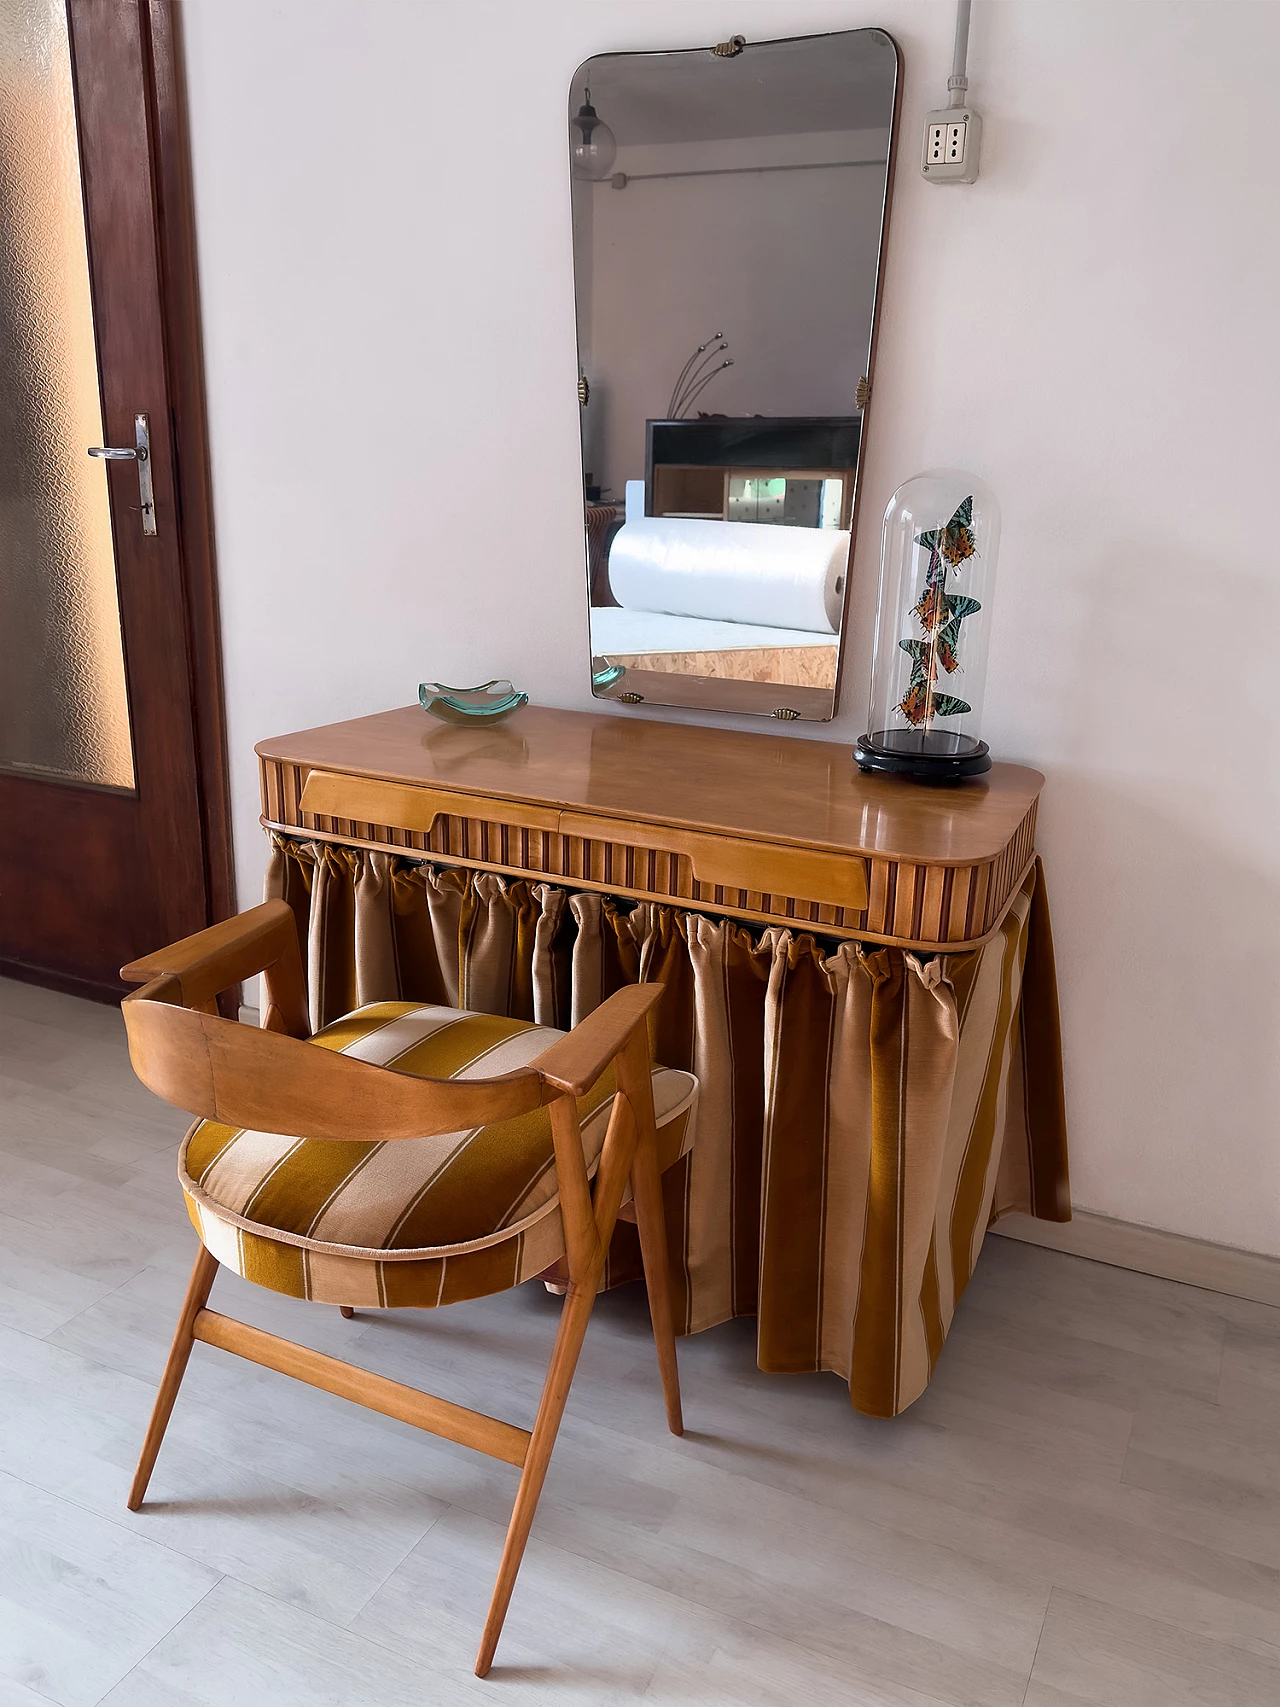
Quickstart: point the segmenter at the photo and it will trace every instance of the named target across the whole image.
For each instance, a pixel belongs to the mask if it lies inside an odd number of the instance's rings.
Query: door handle
[[[151,465],[148,414],[138,412],[135,416],[135,448],[105,446],[89,447],[88,454],[92,457],[104,460],[132,460],[137,462],[142,516],[142,528],[144,535],[152,536],[156,534],[156,526]]]

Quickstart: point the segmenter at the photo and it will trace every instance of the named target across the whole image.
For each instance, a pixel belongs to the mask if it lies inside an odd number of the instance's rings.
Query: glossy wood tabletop
[[[1043,775],[1026,767],[997,763],[986,776],[944,789],[859,772],[845,743],[527,706],[501,724],[467,729],[435,722],[416,705],[263,741],[256,749],[260,757],[308,768],[453,790],[485,798],[529,802],[805,846],[877,853],[922,864],[965,864],[994,858],[1009,841],[1043,786]]]

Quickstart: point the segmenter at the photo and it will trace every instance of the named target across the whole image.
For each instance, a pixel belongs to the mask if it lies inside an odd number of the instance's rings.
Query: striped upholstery
[[[334,1304],[431,1306],[507,1288],[541,1272],[564,1253],[549,1112],[543,1108],[471,1131],[382,1143],[334,1142],[247,1131],[210,1121],[197,1122],[181,1147],[179,1171],[191,1218],[210,1253],[248,1279],[286,1293]],[[312,1042],[370,1063],[425,1078],[493,1078],[528,1065],[564,1033],[519,1020],[434,1006],[388,1001],[363,1007],[319,1031]],[[657,1067],[652,1075],[662,1167],[670,1166],[690,1146],[698,1084],[691,1074]],[[614,1092],[611,1069],[578,1104],[589,1173],[599,1161]]]

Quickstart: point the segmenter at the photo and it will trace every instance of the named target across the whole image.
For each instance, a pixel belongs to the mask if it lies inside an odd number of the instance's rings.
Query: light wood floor
[[[127,1514],[124,1497],[194,1248],[172,1171],[181,1120],[132,1081],[118,1012],[0,981],[0,1707],[93,1707],[448,1707],[464,1702],[862,1707],[1262,1707],[1280,1697],[1280,1312],[1003,1240],[989,1240],[929,1393],[895,1423],[858,1418],[835,1377],[764,1377],[754,1368],[751,1323],[740,1322],[680,1343],[688,1435],[668,1437],[642,1304],[629,1288],[599,1305],[493,1675],[481,1684],[470,1673],[517,1473],[198,1345],[143,1512]],[[274,1297],[221,1275],[214,1306],[393,1376],[528,1423],[559,1307],[539,1286],[448,1311],[356,1316]]]

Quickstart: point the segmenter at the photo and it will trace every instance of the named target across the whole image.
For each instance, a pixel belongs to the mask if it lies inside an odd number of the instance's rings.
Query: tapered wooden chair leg
[[[565,1299],[552,1358],[532,1434],[475,1667],[476,1676],[485,1677],[490,1669],[535,1513],[595,1297],[594,1287],[580,1289],[572,1283]]]
[[[194,1342],[192,1329],[196,1316],[205,1307],[219,1263],[202,1244],[199,1248],[127,1502],[128,1509],[136,1512],[141,1506],[187,1365]]]
[[[657,1131],[653,1099],[650,1054],[644,1031],[635,1032],[618,1062],[618,1082],[635,1112],[637,1143],[631,1167],[631,1182],[652,1323],[669,1427],[679,1437],[683,1430],[660,1171],[658,1165]]]
[[[632,1167],[632,1188],[652,1325],[670,1432],[682,1436],[683,1424],[660,1172],[657,1165],[656,1134],[651,1132],[640,1140]]]

